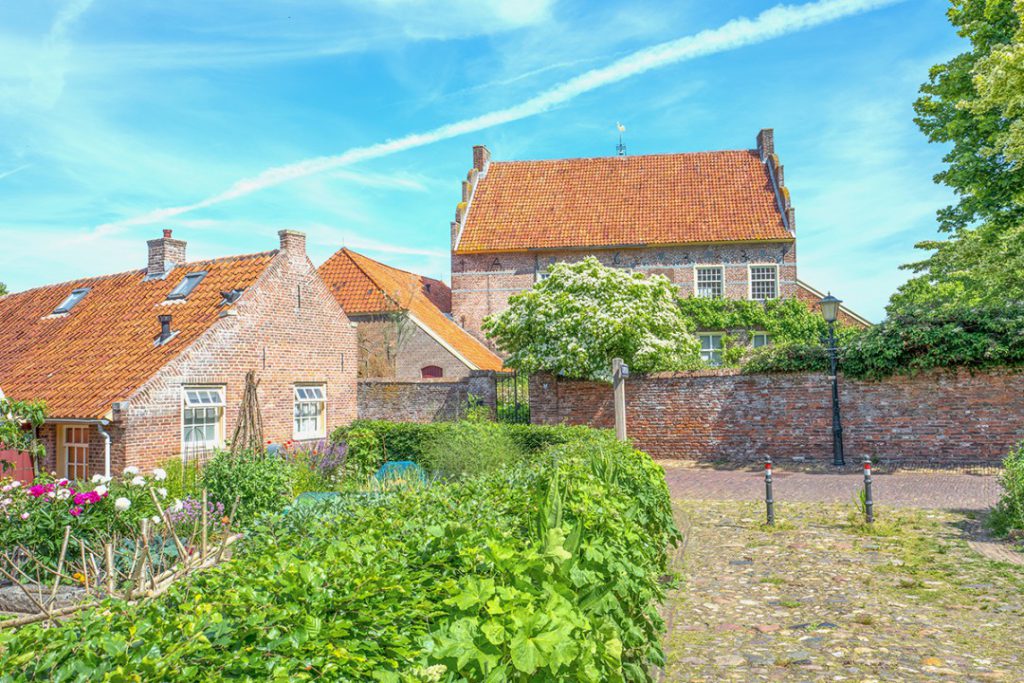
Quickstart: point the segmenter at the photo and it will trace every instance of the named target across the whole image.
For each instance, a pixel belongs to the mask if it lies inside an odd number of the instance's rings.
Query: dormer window
[[[53,314],[62,314],[67,313],[85,297],[90,290],[90,288],[81,288],[73,290],[69,296],[53,311]]]
[[[207,274],[206,270],[197,272],[186,274],[182,280],[170,293],[167,298],[168,300],[186,299]]]

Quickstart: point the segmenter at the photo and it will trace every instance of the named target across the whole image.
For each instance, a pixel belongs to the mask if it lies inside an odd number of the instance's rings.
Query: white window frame
[[[196,384],[183,386],[181,392],[181,448],[183,457],[196,452],[204,452],[224,446],[225,440],[226,385],[204,385]],[[188,410],[207,409],[213,408],[217,413],[217,419],[215,427],[213,440],[193,441],[187,441],[186,413]],[[199,399],[193,403],[193,398]]]
[[[724,265],[695,265],[693,273],[693,292],[695,297],[708,298],[725,298],[725,278]],[[719,281],[720,291],[719,295],[710,297],[701,297],[699,290],[699,273],[703,270],[717,270],[719,274]]]
[[[90,441],[91,429],[89,425],[63,425],[63,432],[62,457],[63,461],[64,477],[73,481],[85,481],[88,477]],[[84,461],[80,462],[80,467],[73,468],[69,457],[71,448],[78,449],[84,449]],[[71,435],[76,430],[83,430],[85,441],[72,441]]]
[[[698,332],[697,335],[700,346],[700,358],[711,367],[721,367],[724,361],[723,353],[724,351],[724,332]],[[704,342],[705,337],[719,339],[719,345],[716,350],[712,345],[705,351]],[[717,351],[720,360],[716,363],[712,359],[713,354]]]
[[[780,298],[780,277],[778,264],[761,264],[755,263],[753,264],[748,264],[748,275],[747,279],[748,287],[748,299],[756,301],[766,301]],[[761,299],[755,299],[753,295],[753,268],[768,268],[774,270],[774,296]]]
[[[751,348],[759,348],[763,346],[767,346],[771,344],[771,338],[768,333],[760,330],[750,331],[750,344]],[[764,337],[764,341],[761,345],[757,345],[756,342],[757,337]]]
[[[326,438],[327,402],[327,391],[325,383],[296,383],[293,388],[293,439],[298,440],[304,440]],[[301,424],[308,421],[311,417],[315,419],[316,428],[312,431],[299,429]],[[299,414],[307,406],[319,406],[319,410],[311,414]]]

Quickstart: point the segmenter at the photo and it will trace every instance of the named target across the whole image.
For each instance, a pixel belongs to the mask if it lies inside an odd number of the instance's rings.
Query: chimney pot
[[[158,320],[161,326],[161,329],[157,339],[157,345],[161,344],[168,340],[172,336],[171,327],[172,316],[165,314],[158,316]]]
[[[163,229],[163,237],[147,241],[148,255],[146,279],[162,279],[176,266],[186,262],[186,241],[171,238],[172,231],[168,229]]]
[[[488,148],[483,145],[475,145],[473,148],[473,167],[477,170],[482,172],[490,161],[491,154]]]
[[[306,234],[300,231],[284,229],[278,232],[280,243],[280,249],[295,255],[305,256],[306,252]]]

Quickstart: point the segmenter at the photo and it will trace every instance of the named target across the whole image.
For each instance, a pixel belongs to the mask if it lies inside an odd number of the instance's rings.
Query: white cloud
[[[549,89],[519,104],[422,132],[367,146],[352,148],[338,155],[313,158],[268,169],[254,176],[240,180],[224,191],[191,204],[158,209],[129,218],[101,225],[96,229],[101,234],[131,226],[150,224],[235,199],[297,179],[337,169],[363,161],[378,158],[541,114],[570,101],[583,94],[665,66],[761,42],[889,5],[903,0],[821,0],[801,5],[779,5],[763,12],[753,19],[743,18],[734,19],[719,27],[636,51],[604,67],[593,69]]]
[[[0,179],[4,179],[28,168],[32,165],[29,164],[25,164],[6,171],[0,171]]]

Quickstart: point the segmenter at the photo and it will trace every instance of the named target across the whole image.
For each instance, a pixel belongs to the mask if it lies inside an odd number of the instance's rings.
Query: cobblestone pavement
[[[987,509],[999,499],[998,477],[992,474],[979,475],[937,471],[900,471],[892,474],[877,473],[873,474],[873,491],[876,502],[893,506],[977,510]],[[763,501],[764,485],[763,471],[753,469],[712,469],[674,461],[660,460],[673,496],[688,499]],[[776,466],[774,473],[774,498],[781,502],[850,502],[864,486],[861,472],[853,471],[841,474],[786,471],[784,467]]]
[[[976,525],[978,513],[879,506],[877,523],[869,528],[861,522],[852,502],[837,504],[779,503],[775,529],[762,527],[763,505],[751,502],[682,500],[676,497],[677,520],[687,539],[675,560],[682,579],[664,607],[666,623],[664,681],[855,681],[859,683],[890,681],[1024,681],[1024,568],[983,558],[968,547],[964,530]]]

